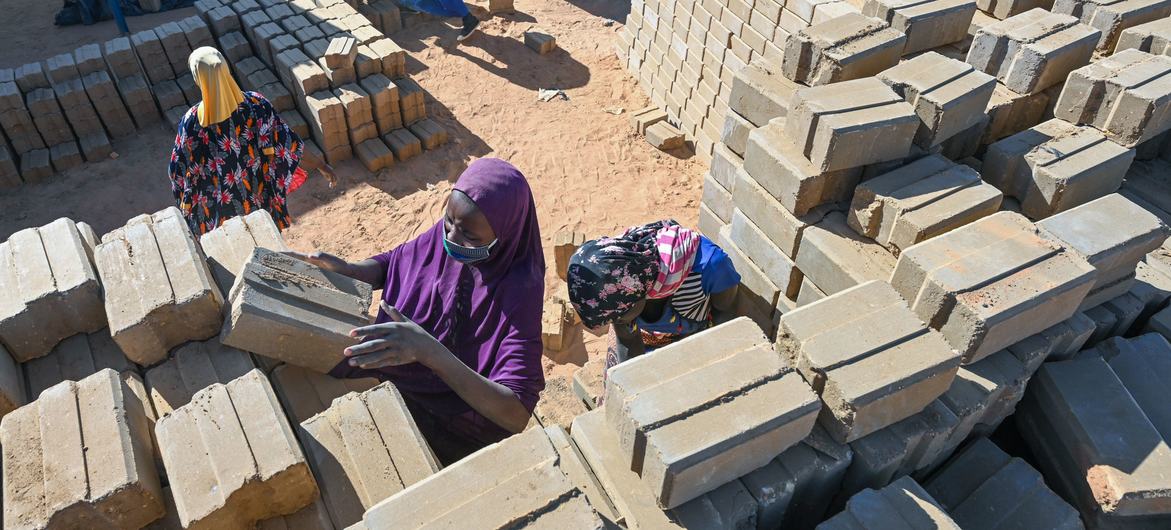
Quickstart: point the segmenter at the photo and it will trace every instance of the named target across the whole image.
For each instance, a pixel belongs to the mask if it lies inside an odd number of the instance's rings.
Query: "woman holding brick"
[[[201,101],[189,110],[180,121],[169,165],[169,174],[175,198],[193,233],[198,236],[215,229],[226,220],[259,209],[267,210],[280,229],[288,228],[290,219],[285,201],[287,193],[297,189],[307,176],[300,163],[319,169],[333,185],[333,171],[320,161],[302,160],[303,142],[280,117],[270,103],[259,93],[242,91],[232,77],[226,59],[213,47],[200,47],[189,56],[189,67],[201,93]]]
[[[593,328],[611,325],[611,343],[607,353],[606,368],[678,340],[735,316],[732,312],[740,277],[725,252],[709,239],[670,220],[630,228],[620,236],[586,241],[570,259],[567,280],[571,302],[586,326]]]
[[[422,235],[386,253],[354,263],[323,253],[293,255],[319,266],[372,284],[384,292],[376,323],[353,331],[363,342],[345,350],[346,360],[331,372],[335,377],[374,377],[394,383],[404,397],[418,426],[441,461],[448,464],[525,428],[545,383],[542,366],[541,320],[545,267],[534,201],[526,178],[512,165],[500,159],[481,159],[472,163],[453,186],[443,219]]]

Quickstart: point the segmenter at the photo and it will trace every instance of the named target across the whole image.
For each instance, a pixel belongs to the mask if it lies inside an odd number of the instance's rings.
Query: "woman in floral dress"
[[[239,215],[246,215],[257,209],[267,210],[280,229],[288,228],[290,220],[285,196],[305,180],[305,171],[298,167],[302,161],[303,142],[279,116],[271,104],[259,93],[241,91],[231,75],[228,64],[217,49],[202,46],[191,54],[188,65],[201,92],[202,101],[187,112],[179,124],[169,169],[174,196],[193,233],[201,235],[216,228],[226,220]],[[317,166],[333,184],[332,171],[317,161]]]

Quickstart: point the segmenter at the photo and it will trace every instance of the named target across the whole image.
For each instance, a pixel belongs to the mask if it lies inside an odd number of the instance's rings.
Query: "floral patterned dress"
[[[269,101],[256,92],[244,92],[244,100],[227,120],[207,127],[200,126],[195,106],[189,110],[180,122],[169,166],[169,173],[175,198],[194,234],[201,235],[218,227],[222,222],[239,215],[246,215],[256,209],[266,209],[280,229],[288,228],[290,220],[285,199],[299,164],[303,148],[302,141],[277,114]]]

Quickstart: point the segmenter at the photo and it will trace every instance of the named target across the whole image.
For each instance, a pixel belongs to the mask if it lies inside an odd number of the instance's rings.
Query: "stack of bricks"
[[[822,530],[878,530],[886,528],[904,528],[918,530],[959,530],[961,527],[933,497],[911,478],[903,478],[880,489],[868,489],[860,492],[849,499],[842,512],[827,520],[816,528]]]
[[[436,121],[427,119],[423,90],[406,76],[406,52],[384,34],[402,26],[396,7],[385,2],[358,5],[362,13],[343,2],[285,2],[257,3],[246,0],[205,0],[198,2],[197,11],[215,31],[222,49],[236,62],[255,56],[273,70],[297,108],[282,112],[282,117],[310,142],[306,148],[321,152],[327,162],[336,163],[357,156],[368,169],[374,172],[446,143],[447,133]],[[267,88],[253,87],[271,99],[269,92],[278,92],[274,84]]]

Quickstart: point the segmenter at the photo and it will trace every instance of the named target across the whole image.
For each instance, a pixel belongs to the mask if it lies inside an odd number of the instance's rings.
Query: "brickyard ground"
[[[614,55],[615,34],[629,9],[629,3],[604,0],[517,0],[516,13],[498,16],[481,24],[482,33],[464,46],[455,45],[456,30],[438,19],[396,33],[393,38],[410,53],[406,70],[428,93],[427,112],[450,132],[450,144],[373,175],[355,159],[339,166],[340,185],[332,190],[316,177],[289,198],[295,225],[284,234],[290,247],[305,251],[317,249],[352,259],[362,259],[408,240],[438,221],[451,185],[471,160],[492,155],[511,161],[528,176],[536,197],[547,262],[553,264],[552,239],[558,230],[568,229],[598,236],[659,217],[671,217],[686,225],[695,225],[705,164],[693,158],[682,158],[657,151],[636,135],[629,123],[630,112],[649,105],[646,96]],[[166,167],[175,132],[168,123],[113,142],[118,158],[52,175],[46,182],[0,193],[0,242],[22,228],[42,225],[63,216],[90,223],[99,235],[124,224],[127,218],[173,206]],[[118,36],[112,20],[89,26],[56,27],[51,23],[60,3],[37,0],[10,0],[5,7],[21,15],[0,34],[0,68],[11,68]],[[575,411],[569,377],[588,357],[604,356],[605,338],[574,332],[573,343],[562,352],[546,352],[547,387],[541,412],[561,417],[558,402]],[[556,37],[559,50],[543,57],[523,45],[523,32],[535,26]],[[192,16],[194,8],[128,18],[131,32]],[[570,100],[536,101],[539,88],[562,88]],[[546,297],[551,296],[557,277],[549,266]]]

